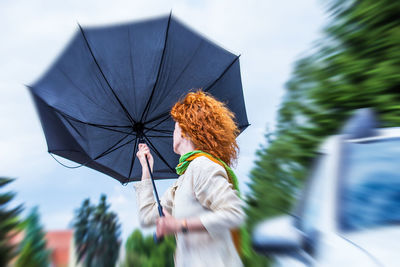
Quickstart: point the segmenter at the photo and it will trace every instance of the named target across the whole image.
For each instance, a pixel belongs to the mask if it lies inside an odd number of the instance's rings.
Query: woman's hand
[[[160,237],[176,233],[180,231],[182,227],[182,223],[181,221],[176,219],[172,216],[164,209],[163,208],[164,217],[161,217],[157,219],[156,228],[156,233],[157,237]]]
[[[153,171],[154,160],[147,145],[143,143],[139,143],[138,147],[138,151],[136,155],[138,158],[141,164],[142,168],[142,180],[144,179],[148,179],[150,178],[150,174],[148,170],[147,162],[146,161],[146,156],[149,161],[151,171]]]

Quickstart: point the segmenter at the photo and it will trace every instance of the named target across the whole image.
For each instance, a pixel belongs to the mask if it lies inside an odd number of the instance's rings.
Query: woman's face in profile
[[[179,147],[181,144],[183,140],[181,129],[178,123],[179,122],[175,122],[175,128],[173,134],[173,149],[176,154],[179,154]]]

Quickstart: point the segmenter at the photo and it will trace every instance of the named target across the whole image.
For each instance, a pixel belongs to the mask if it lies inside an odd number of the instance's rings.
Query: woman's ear
[[[190,140],[189,136],[183,132],[181,132],[181,138],[188,140]]]

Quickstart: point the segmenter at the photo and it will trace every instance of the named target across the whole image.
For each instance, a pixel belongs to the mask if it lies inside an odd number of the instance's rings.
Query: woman
[[[239,131],[234,121],[234,116],[225,105],[206,93],[199,91],[189,93],[172,108],[171,115],[175,122],[175,129],[173,135],[173,148],[175,153],[181,155],[177,169],[179,176],[178,180],[167,190],[161,199],[161,203],[165,217],[159,218],[156,203],[153,196],[152,186],[145,157],[148,157],[151,169],[153,165],[153,158],[146,144],[139,144],[137,155],[142,166],[142,181],[135,184],[140,219],[142,226],[148,226],[156,224],[156,236],[175,235],[176,239],[175,266],[242,266],[233,238],[235,230],[242,224],[244,217],[241,200],[238,194],[236,177],[228,166],[236,160],[238,147],[236,141]]]

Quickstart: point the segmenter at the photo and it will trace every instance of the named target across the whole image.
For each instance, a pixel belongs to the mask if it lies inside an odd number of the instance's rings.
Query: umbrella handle
[[[153,235],[153,237],[155,244],[161,244],[159,243],[163,242],[164,238],[163,236],[159,237],[158,238],[155,232]]]

